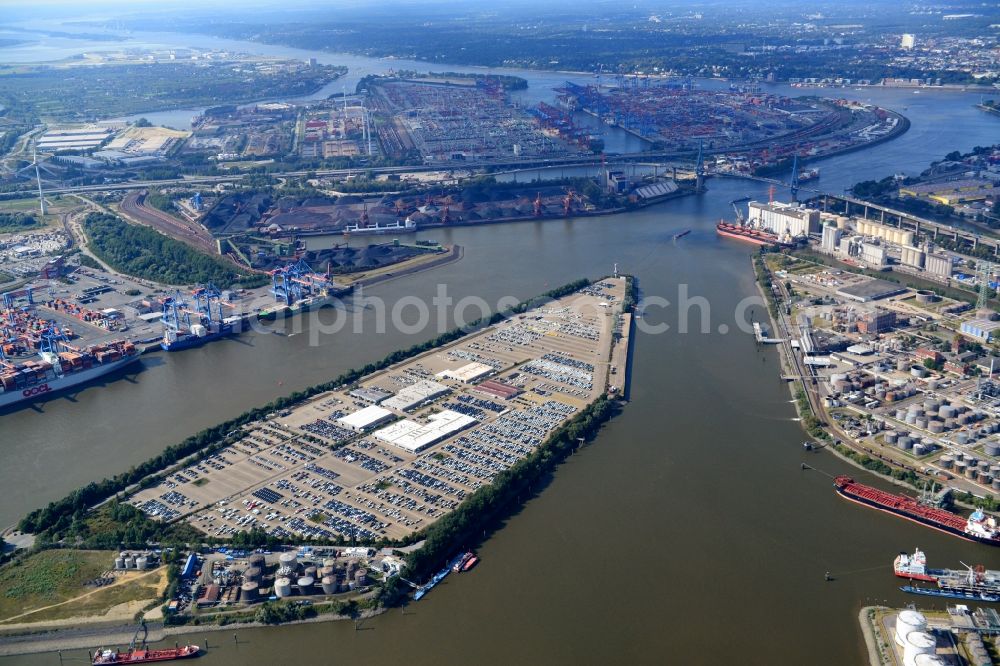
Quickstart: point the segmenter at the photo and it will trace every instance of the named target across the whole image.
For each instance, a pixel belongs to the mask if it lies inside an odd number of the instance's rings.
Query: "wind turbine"
[[[34,167],[38,191],[38,195],[41,215],[46,215],[46,205],[42,188],[42,182],[40,176],[40,165],[37,156],[37,149],[33,147],[33,162],[27,166],[21,169],[18,173],[25,171]]]

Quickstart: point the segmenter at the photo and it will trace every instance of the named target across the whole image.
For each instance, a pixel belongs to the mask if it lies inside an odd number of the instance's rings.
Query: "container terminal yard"
[[[255,527],[289,540],[311,536],[365,542],[408,537],[454,509],[463,499],[534,450],[549,434],[603,393],[620,394],[626,378],[630,315],[621,311],[627,283],[622,277],[610,278],[368,377],[242,428],[238,440],[206,460],[172,471],[163,481],[132,496],[129,501],[157,520],[184,520],[206,534],[223,538]]]

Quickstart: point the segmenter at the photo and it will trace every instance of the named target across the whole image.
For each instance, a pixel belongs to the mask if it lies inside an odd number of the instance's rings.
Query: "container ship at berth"
[[[914,581],[921,581],[935,584],[934,588],[915,585],[902,586],[901,590],[910,593],[923,595],[992,602],[1000,602],[1000,571],[988,570],[982,566],[970,567],[966,565],[966,570],[944,569],[930,569],[926,567],[926,556],[917,548],[912,556],[901,552],[894,561],[894,572],[896,576]]]
[[[94,655],[92,661],[93,666],[102,666],[112,664],[138,664],[169,661],[189,658],[197,656],[201,650],[198,645],[187,645],[182,647],[156,650],[144,649],[133,649],[126,652],[121,652],[114,650],[99,648]]]
[[[74,387],[101,377],[138,360],[140,353],[130,341],[116,341],[81,349],[71,348],[56,334],[43,337],[43,346],[37,360],[29,360],[15,363],[0,356],[0,409]]]
[[[863,505],[893,514],[912,521],[967,540],[989,545],[1000,546],[1000,530],[994,517],[985,515],[981,510],[974,511],[967,519],[946,510],[925,505],[910,497],[890,493],[856,482],[850,477],[843,475],[835,477],[834,484],[836,492],[847,499]]]

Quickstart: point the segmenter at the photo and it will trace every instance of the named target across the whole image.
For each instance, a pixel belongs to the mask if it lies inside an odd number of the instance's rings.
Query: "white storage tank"
[[[125,569],[136,569],[136,563],[135,558],[131,556],[125,557]]]
[[[115,569],[120,570],[125,569],[125,558],[122,556],[120,556],[115,559]]]
[[[291,588],[291,580],[286,577],[280,577],[275,580],[274,591],[276,596],[282,598],[291,596],[292,591]]]
[[[927,628],[927,621],[924,615],[918,611],[907,609],[900,612],[897,617],[896,624],[895,641],[901,646],[905,646],[905,638],[909,633],[923,631]]]
[[[148,568],[148,558],[145,556],[140,556],[135,559],[136,568],[140,570],[144,570]]]
[[[936,649],[936,639],[930,634],[924,631],[912,631],[906,635],[904,646],[904,666],[915,666],[915,660],[918,655],[927,655],[934,654]]]
[[[314,584],[315,580],[312,576],[302,576],[297,580],[297,584],[299,588],[301,594],[306,595],[312,594],[312,588]]]
[[[921,654],[916,656],[914,660],[915,666],[948,666],[949,662],[942,657],[936,654]]]
[[[282,568],[287,568],[293,571],[297,570],[297,555],[293,552],[285,552],[280,554],[279,559],[279,566]]]

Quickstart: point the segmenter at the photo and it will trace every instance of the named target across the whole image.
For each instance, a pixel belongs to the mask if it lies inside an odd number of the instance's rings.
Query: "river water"
[[[896,551],[921,546],[938,565],[990,560],[990,551],[846,502],[834,494],[829,477],[798,468],[803,459],[832,475],[850,469],[828,454],[803,454],[799,425],[773,349],[758,350],[751,336],[737,331],[734,313],[741,300],[755,294],[747,246],[715,236],[714,221],[731,213],[727,201],[744,195],[767,196],[761,184],[714,179],[705,195],[686,197],[626,215],[435,230],[417,235],[466,247],[464,260],[367,290],[391,305],[407,295],[429,300],[443,284],[454,299],[476,295],[493,304],[502,296],[526,297],[583,276],[598,277],[618,268],[638,275],[643,293],[678,303],[681,285],[710,303],[709,331],[681,333],[678,306],[650,309],[643,321],[671,325],[665,334],[637,333],[630,404],[589,446],[560,467],[548,483],[478,548],[483,561],[472,573],[451,577],[421,602],[365,622],[360,631],[351,623],[329,623],[270,629],[225,631],[190,639],[213,646],[204,663],[225,665],[274,663],[291,657],[302,663],[538,663],[859,664],[865,654],[856,619],[860,607],[873,600],[899,604],[913,600],[898,592],[889,568]],[[292,337],[253,333],[179,354],[148,356],[128,379],[1,417],[0,524],[10,524],[26,511],[148,458],[202,428],[436,334],[376,331],[373,310],[364,310],[362,331],[311,336],[312,327]],[[908,134],[885,145],[821,161],[823,188],[835,192],[856,181],[903,171],[915,173],[948,151],[993,142],[1000,128],[997,119],[972,109],[976,96],[953,93],[837,90],[834,95],[863,98],[903,112],[914,122]],[[0,661],[0,663],[53,664],[53,654]],[[529,81],[558,84],[565,76],[530,72]],[[287,53],[291,50],[244,43],[240,50]],[[408,64],[361,59],[368,70]],[[197,45],[203,38],[172,36],[176,44]],[[315,54],[325,62],[346,62],[328,54]],[[685,228],[693,232],[674,242],[673,234]]]

